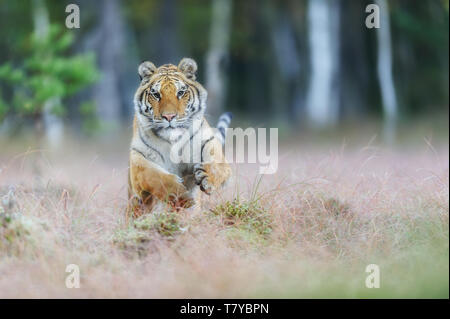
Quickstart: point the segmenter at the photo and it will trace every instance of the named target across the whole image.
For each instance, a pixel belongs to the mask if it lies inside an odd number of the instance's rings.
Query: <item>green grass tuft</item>
[[[128,253],[137,253],[138,256],[142,257],[147,255],[152,246],[152,242],[156,239],[162,238],[170,241],[174,239],[177,234],[181,233],[182,229],[178,214],[175,212],[164,211],[156,213],[143,215],[137,219],[132,221],[128,227],[117,230],[113,236],[113,244]]]
[[[181,226],[177,212],[164,211],[166,212],[161,212],[142,216],[134,221],[134,227],[137,229],[142,231],[153,230],[160,234],[160,235],[168,238],[172,238],[181,231]]]
[[[243,201],[236,199],[232,202],[228,201],[219,205],[211,211],[215,216],[220,217],[221,223],[224,227],[230,228],[231,227],[248,232],[251,234],[256,234],[266,238],[272,233],[273,227],[272,225],[273,221],[272,215],[265,209],[259,205],[257,201]]]

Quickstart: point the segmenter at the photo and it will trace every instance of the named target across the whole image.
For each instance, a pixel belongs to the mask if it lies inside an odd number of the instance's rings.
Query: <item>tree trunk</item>
[[[365,8],[366,4],[362,2],[341,1],[340,30],[340,65],[339,76],[340,104],[339,115],[341,119],[343,118],[354,121],[363,120],[368,116],[369,106],[369,88],[373,86],[370,72],[370,68],[368,60],[369,56],[367,50],[366,37],[371,31],[361,26],[361,21],[364,21],[366,17]]]
[[[51,112],[54,106],[60,103],[60,98],[53,98],[44,102],[42,118],[42,123],[37,124],[44,133],[46,142],[51,148],[57,148],[61,143],[63,135],[63,121]],[[47,7],[44,0],[33,0],[33,14],[34,30],[38,38],[45,38],[48,33],[50,25]],[[39,131],[37,135],[40,135]]]
[[[102,0],[101,7],[100,20],[96,34],[94,36],[97,40],[98,47],[96,49],[99,66],[101,74],[101,78],[94,90],[94,97],[97,107],[97,113],[102,122],[110,129],[117,127],[120,122],[121,111],[120,74],[120,70],[124,55],[125,44],[124,39],[124,20],[121,11],[120,0]]]
[[[384,122],[383,135],[386,142],[393,143],[395,139],[398,110],[396,94],[392,71],[392,59],[391,38],[389,12],[386,0],[375,0],[380,9],[380,28],[377,28],[378,53],[377,68],[378,77],[381,93],[384,117]]]
[[[208,91],[208,109],[210,114],[217,117],[224,110],[224,98],[226,90],[226,74],[223,69],[228,52],[229,44],[232,6],[232,0],[213,0],[212,3],[211,29],[209,37],[210,46],[206,59],[206,87]]]
[[[337,78],[338,74],[339,58],[339,2],[331,2],[324,0],[310,0],[308,7],[309,40],[310,50],[310,56],[311,74],[308,92],[307,93],[306,105],[309,122],[316,127],[324,127],[332,125],[337,122],[339,113],[339,90]]]
[[[180,50],[180,41],[178,36],[179,20],[178,12],[179,0],[166,0],[161,3],[161,7],[159,15],[159,25],[158,32],[156,36],[156,40],[158,44],[158,50],[156,50],[157,56],[160,63],[156,64],[162,64],[171,63],[176,65],[182,57],[179,55],[182,50]]]
[[[295,124],[300,112],[300,104],[297,98],[301,89],[299,85],[300,73],[300,62],[299,54],[296,43],[295,31],[290,16],[286,12],[288,9],[283,6],[277,5],[272,1],[265,1],[264,12],[268,25],[271,53],[273,61],[270,64],[270,85],[272,102],[271,102],[274,113],[279,114],[283,114],[284,118],[279,117],[274,120],[291,122]],[[283,109],[282,113],[274,111]]]

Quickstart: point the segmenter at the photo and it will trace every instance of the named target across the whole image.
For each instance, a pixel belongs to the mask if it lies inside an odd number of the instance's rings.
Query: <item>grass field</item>
[[[412,147],[390,149],[368,142],[359,146],[316,146],[283,144],[280,149],[279,171],[274,175],[257,177],[257,167],[253,165],[234,165],[234,178],[225,190],[212,196],[204,196],[198,208],[175,213],[164,211],[132,221],[125,218],[127,169],[127,144],[119,142],[111,149],[71,143],[68,148],[55,154],[10,141],[1,141],[0,149],[0,297],[64,298],[75,297],[175,298],[179,297],[362,298],[449,298],[449,189],[448,142],[435,145],[422,139]],[[80,267],[81,285],[80,289],[68,289],[65,285],[67,264],[76,264]],[[376,264],[380,266],[381,280],[379,289],[368,289],[365,285],[367,264]]]

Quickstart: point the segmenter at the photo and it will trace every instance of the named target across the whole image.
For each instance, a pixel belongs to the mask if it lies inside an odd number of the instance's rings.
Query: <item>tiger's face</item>
[[[195,61],[189,58],[185,58],[180,61],[178,66],[167,64],[156,68],[152,62],[143,62],[139,67],[138,71],[141,78],[141,83],[135,95],[135,106],[140,124],[145,128],[149,128],[159,130],[169,130],[177,128],[190,128],[194,119],[202,118],[206,105],[207,92],[199,83],[195,81],[195,74],[197,70],[197,65]]]

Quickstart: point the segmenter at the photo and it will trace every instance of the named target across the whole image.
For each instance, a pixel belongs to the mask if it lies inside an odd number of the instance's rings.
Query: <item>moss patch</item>
[[[244,231],[254,235],[255,234],[267,238],[272,233],[273,225],[272,227],[273,220],[272,215],[267,210],[263,208],[255,201],[241,201],[236,198],[233,202],[228,201],[223,204],[219,205],[211,211],[213,215],[220,218],[221,225],[226,228],[234,228],[233,233],[237,229],[241,231]]]
[[[165,240],[169,241],[174,240],[176,236],[182,232],[182,227],[179,216],[176,212],[164,211],[151,214],[144,215],[134,220],[125,228],[117,230],[113,237],[113,243],[128,253],[136,253],[140,256],[146,256],[155,246],[154,244],[155,240]]]

